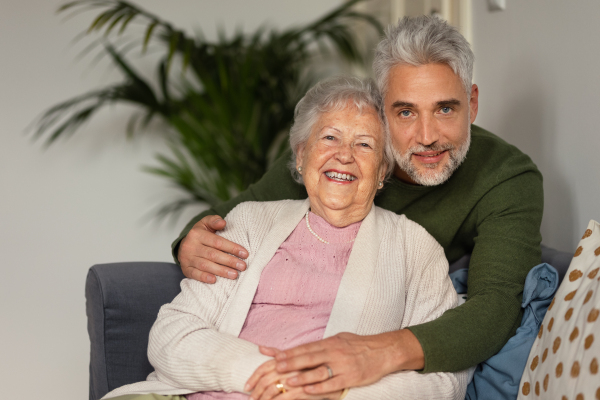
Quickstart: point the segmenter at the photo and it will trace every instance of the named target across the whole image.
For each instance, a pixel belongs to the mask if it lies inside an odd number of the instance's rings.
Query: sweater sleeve
[[[420,324],[436,319],[446,311],[455,307],[457,303],[457,296],[448,274],[448,264],[443,249],[431,235],[423,228],[410,220],[406,220],[406,229],[404,237],[405,258],[398,263],[405,265],[406,275],[405,307],[402,328],[413,325]],[[464,399],[469,377],[470,369],[458,372],[419,373],[414,371],[404,371],[388,375],[373,385],[350,389],[348,400],[369,398],[394,400],[411,399]]]
[[[238,284],[243,275],[237,280],[220,279],[213,285],[208,285],[189,279],[184,279],[181,285],[182,291],[172,302],[163,306],[150,332],[148,352],[149,361],[155,369],[159,380],[170,385],[194,391],[205,391],[216,390],[230,392],[234,391],[241,392],[246,381],[258,366],[271,358],[259,353],[258,346],[229,334],[219,332],[217,328],[224,315],[230,299],[235,293]],[[227,216],[228,228],[221,235],[246,247],[248,244],[245,216],[237,207]]]
[[[541,253],[540,225],[543,211],[543,193],[541,173],[530,170],[505,179],[500,170],[498,174],[499,183],[483,196],[473,212],[477,227],[469,268],[467,301],[459,307],[443,314],[439,319],[409,328],[419,340],[425,354],[425,372],[438,371],[457,371],[473,366],[487,359],[499,351],[512,335],[520,324],[522,315],[521,308],[522,293],[526,275],[531,268],[540,263]],[[507,160],[508,165],[517,163],[517,160]]]
[[[294,200],[305,199],[307,196],[306,190],[303,185],[297,183],[293,179],[287,165],[291,155],[291,151],[288,151],[278,158],[273,165],[258,182],[251,185],[243,192],[234,198],[213,207],[195,216],[184,228],[178,237],[172,244],[172,254],[175,262],[179,264],[177,256],[179,244],[196,223],[206,216],[211,215],[218,215],[222,217],[226,215],[235,207],[242,202],[257,201],[273,201],[289,199]]]

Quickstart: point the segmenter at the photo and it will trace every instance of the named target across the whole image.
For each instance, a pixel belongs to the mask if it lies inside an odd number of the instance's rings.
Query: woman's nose
[[[336,154],[338,159],[341,163],[349,163],[354,161],[354,146],[355,145],[352,143],[341,145]]]

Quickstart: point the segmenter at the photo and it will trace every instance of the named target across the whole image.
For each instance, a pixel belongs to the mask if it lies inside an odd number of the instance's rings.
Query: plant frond
[[[142,49],[142,53],[145,53],[146,51],[153,31],[159,23],[159,21],[153,21],[147,28],[144,37],[143,45]]]
[[[121,8],[120,10],[116,12],[112,21],[108,26],[105,31],[104,34],[105,37],[108,37],[111,32],[123,18],[127,17],[130,14],[126,8]]]

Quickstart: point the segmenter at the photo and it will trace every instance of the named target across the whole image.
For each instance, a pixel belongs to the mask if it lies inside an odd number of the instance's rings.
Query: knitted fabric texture
[[[309,213],[310,227],[330,244],[323,243],[309,232],[304,219],[300,222],[292,233],[282,244],[263,270],[253,302],[239,337],[255,344],[278,348],[282,350],[322,339],[335,299],[340,282],[351,252],[353,242],[360,226],[360,221],[343,228],[336,228],[317,215]],[[210,392],[198,392],[187,396],[187,400],[207,400],[211,399],[228,400],[248,399],[247,395],[242,393]]]

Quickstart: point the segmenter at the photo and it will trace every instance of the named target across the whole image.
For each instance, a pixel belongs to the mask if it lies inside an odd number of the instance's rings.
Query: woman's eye
[[[324,137],[326,140],[335,140],[335,137],[331,135],[328,135]]]
[[[367,148],[368,148],[372,147],[367,143],[359,143],[359,146]]]

